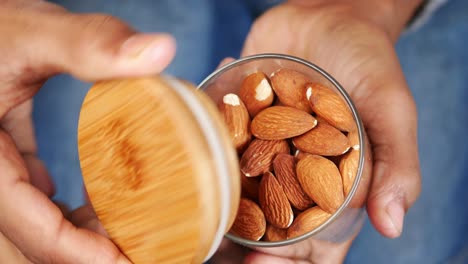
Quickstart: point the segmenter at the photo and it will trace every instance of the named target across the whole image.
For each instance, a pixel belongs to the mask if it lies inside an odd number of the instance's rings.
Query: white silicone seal
[[[165,75],[164,78],[185,102],[192,112],[197,120],[199,125],[207,140],[208,145],[215,163],[216,175],[220,178],[218,178],[220,202],[220,219],[216,233],[210,250],[205,258],[205,261],[209,260],[215,253],[221,243],[228,224],[230,211],[230,202],[231,192],[229,184],[230,182],[230,177],[228,169],[228,163],[224,154],[222,145],[211,139],[221,138],[216,128],[211,119],[209,114],[203,106],[189,90],[185,88],[184,84],[176,79]]]

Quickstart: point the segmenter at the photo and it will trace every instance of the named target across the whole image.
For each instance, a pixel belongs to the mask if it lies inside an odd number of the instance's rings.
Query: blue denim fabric
[[[468,108],[465,103],[468,99],[468,54],[465,50],[468,40],[468,1],[454,0],[437,13],[433,19],[419,31],[403,37],[396,47],[407,78],[416,100],[419,112],[419,137],[423,182],[423,191],[420,199],[408,213],[402,237],[395,240],[384,239],[367,223],[353,245],[347,259],[348,263],[468,263],[468,193],[465,189],[468,184],[468,142],[463,136],[468,129]],[[141,31],[165,31],[174,34],[178,42],[178,52],[175,59],[166,72],[197,83],[213,70],[221,59],[227,56],[238,56],[254,15],[265,5],[253,5],[251,1],[225,1],[209,0],[187,1],[180,0],[158,1],[62,0],[57,2],[74,11],[81,12],[106,12],[121,18]],[[77,153],[76,132],[80,106],[90,84],[83,83],[64,74],[48,81],[35,98],[34,118],[40,154],[51,172],[57,187],[56,199],[64,201],[74,208],[83,203],[81,175]]]

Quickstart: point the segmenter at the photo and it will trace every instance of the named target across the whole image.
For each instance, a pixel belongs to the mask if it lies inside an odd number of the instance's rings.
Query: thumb
[[[368,133],[373,145],[374,163],[373,180],[367,203],[367,209],[371,222],[380,233],[390,238],[398,237],[402,231],[405,213],[416,200],[420,192],[420,177],[417,142],[417,119],[416,108],[408,89],[381,89],[379,95],[385,100],[374,100],[380,104],[371,119],[366,122],[369,126]]]
[[[109,78],[153,74],[161,71],[169,64],[175,53],[175,43],[172,37],[166,34],[146,34],[138,33],[123,22],[111,16],[99,14],[73,14],[65,11],[57,12],[48,12],[27,9],[18,13],[6,14],[6,20],[10,26],[6,28],[0,27],[0,35],[5,36],[6,43],[0,44],[6,50],[14,51],[13,58],[20,63],[20,69],[27,69],[32,73],[33,78],[44,77],[55,73],[62,72],[69,73],[80,79],[90,81]]]

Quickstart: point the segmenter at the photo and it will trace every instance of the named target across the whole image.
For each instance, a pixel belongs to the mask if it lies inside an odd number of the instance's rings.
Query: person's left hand
[[[45,1],[33,0],[0,0],[0,202],[0,263],[130,263],[127,259],[105,234],[89,204],[68,214],[63,212],[59,206],[50,199],[54,193],[54,187],[45,166],[38,156],[31,115],[32,109],[32,98],[48,78],[60,73],[68,73],[81,80],[90,82],[114,78],[145,76],[159,73],[169,64],[175,54],[175,44],[173,38],[165,34],[146,34],[138,32],[122,21],[108,15],[98,14],[74,14],[61,7]]]

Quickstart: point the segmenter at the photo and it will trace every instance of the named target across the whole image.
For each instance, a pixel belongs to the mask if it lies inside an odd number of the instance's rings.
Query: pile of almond
[[[318,83],[311,82],[307,76],[299,72],[283,68],[268,77],[262,72],[252,73],[243,80],[238,94],[226,94],[223,98],[220,108],[230,132],[231,140],[239,153],[242,183],[242,197],[236,219],[229,233],[251,240],[281,241],[310,232],[324,222],[341,206],[352,185],[357,172],[359,157],[359,141],[354,119],[347,105],[336,92]]]

